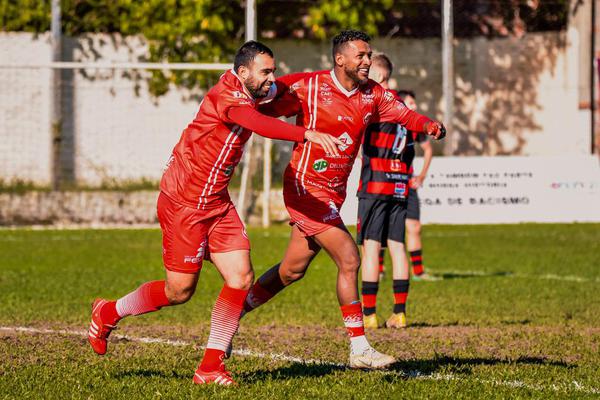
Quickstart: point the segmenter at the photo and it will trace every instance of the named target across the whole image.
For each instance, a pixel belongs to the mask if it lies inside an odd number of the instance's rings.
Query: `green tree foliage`
[[[378,35],[378,25],[385,20],[385,13],[390,11],[394,4],[394,0],[377,0],[356,2],[352,0],[324,0],[315,5],[310,7],[307,22],[311,32],[316,38],[323,39],[331,35],[331,31],[336,32],[341,29],[350,27],[364,31],[374,36]]]
[[[88,33],[119,33],[123,35],[143,35],[149,42],[149,55],[142,61],[159,62],[229,62],[235,50],[242,43],[244,34],[244,1],[229,0],[61,0],[62,26],[65,36],[76,36]],[[342,0],[258,0],[258,36],[273,38],[304,38],[320,40],[333,36],[342,29],[351,28],[364,30],[373,36],[411,36],[416,37],[439,36],[441,25],[440,0],[378,0],[364,1]],[[455,32],[457,36],[493,36],[520,35],[528,31],[565,29],[570,0],[454,0]],[[50,30],[51,0],[0,0],[0,13],[1,31],[16,31],[43,32]],[[165,94],[171,84],[187,87],[206,87],[208,82],[216,74],[194,71],[164,72],[155,70],[149,80],[150,91],[155,95]]]

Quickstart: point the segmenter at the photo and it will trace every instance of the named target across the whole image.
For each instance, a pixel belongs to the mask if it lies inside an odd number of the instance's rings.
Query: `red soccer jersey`
[[[338,81],[333,71],[320,71],[307,75],[290,86],[289,91],[281,100],[275,101],[268,106],[271,114],[290,115],[297,114],[297,124],[305,127],[334,135],[344,142],[345,146],[339,146],[340,156],[327,155],[322,147],[306,142],[296,144],[284,176],[284,193],[287,200],[304,208],[310,208],[313,198],[328,205],[333,210],[340,207],[346,196],[346,183],[362,141],[366,126],[371,122],[384,121],[392,121],[401,123],[413,130],[421,131],[427,118],[408,109],[402,102],[397,100],[377,83],[371,80],[349,92]]]
[[[235,123],[229,116],[234,108],[248,108],[255,110],[257,103],[235,73],[230,70],[221,76],[220,80],[205,96],[195,118],[184,131],[167,164],[159,188],[176,202],[200,209],[215,209],[230,201],[227,188],[234,170],[242,156],[244,145],[251,135],[251,131]],[[274,97],[277,87],[273,85],[268,97]]]

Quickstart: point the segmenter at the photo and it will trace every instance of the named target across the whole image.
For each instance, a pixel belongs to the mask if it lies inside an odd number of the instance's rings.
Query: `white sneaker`
[[[366,349],[363,353],[357,354],[350,354],[350,368],[369,369],[383,369],[387,367],[396,362],[395,358],[391,356],[379,352],[371,347]]]

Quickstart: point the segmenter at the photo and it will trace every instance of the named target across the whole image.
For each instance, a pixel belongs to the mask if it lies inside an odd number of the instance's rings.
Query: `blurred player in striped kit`
[[[376,328],[380,326],[376,312],[376,305],[379,282],[383,268],[384,248],[389,246],[393,269],[393,283],[394,305],[393,313],[384,325],[391,328],[401,328],[406,326],[406,303],[409,286],[409,271],[405,245],[405,231],[411,229],[409,236],[411,247],[410,251],[414,276],[424,277],[420,248],[419,223],[419,204],[415,189],[422,184],[431,160],[432,148],[425,135],[410,131],[400,124],[388,122],[380,122],[369,125],[363,142],[361,179],[358,194],[359,199],[357,243],[362,246],[362,290],[365,328]],[[414,93],[405,91],[400,94],[388,89],[388,81],[393,69],[391,61],[383,54],[376,54],[373,58],[370,76],[398,98],[404,101],[407,107],[414,110],[416,106]],[[423,144],[425,153],[425,165],[420,175],[413,177],[412,163],[415,154],[414,143]]]

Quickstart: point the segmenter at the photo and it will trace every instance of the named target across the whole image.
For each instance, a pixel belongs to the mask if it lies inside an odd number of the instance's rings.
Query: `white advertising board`
[[[600,165],[597,156],[528,157],[434,157],[425,184],[419,191],[421,206],[421,222],[426,223],[465,224],[539,222],[600,222]],[[347,225],[355,225],[358,201],[356,195],[361,164],[357,161],[350,177],[347,200],[340,212]],[[416,171],[420,170],[423,159],[417,158],[414,163]]]

